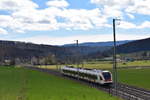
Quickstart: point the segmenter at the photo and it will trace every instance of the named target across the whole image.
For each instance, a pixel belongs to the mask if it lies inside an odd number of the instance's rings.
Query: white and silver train
[[[113,80],[112,79],[112,75],[110,71],[106,70],[91,69],[76,68],[69,66],[65,66],[61,68],[61,72],[64,76],[65,75],[73,77],[78,78],[92,82],[97,83],[103,85],[108,84],[112,84]]]

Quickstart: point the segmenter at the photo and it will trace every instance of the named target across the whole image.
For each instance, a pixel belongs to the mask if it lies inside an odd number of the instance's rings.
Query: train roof
[[[95,75],[99,74],[103,72],[110,72],[106,70],[92,69],[87,69],[81,68],[77,68],[70,66],[72,67],[65,66],[61,69],[71,70],[72,71],[77,71],[85,73],[94,74]]]

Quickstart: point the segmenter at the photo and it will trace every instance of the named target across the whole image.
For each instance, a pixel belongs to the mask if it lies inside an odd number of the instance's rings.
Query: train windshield
[[[108,72],[103,72],[103,77],[104,75],[105,80],[110,80],[111,78],[111,74]]]

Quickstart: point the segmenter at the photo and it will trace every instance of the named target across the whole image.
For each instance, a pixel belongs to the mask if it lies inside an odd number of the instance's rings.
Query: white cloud
[[[148,1],[144,0],[146,1],[140,0],[142,2],[140,3],[135,2],[135,0],[122,0],[120,3],[120,0],[91,0],[92,3],[102,6],[103,7],[92,9],[74,9],[68,8],[69,4],[66,0],[50,0],[46,3],[48,6],[47,8],[39,9],[37,9],[39,6],[31,0],[0,0],[0,10],[6,11],[9,15],[0,15],[0,26],[1,28],[10,29],[16,32],[21,33],[28,31],[43,31],[54,30],[58,30],[62,28],[68,30],[87,30],[96,28],[111,27],[110,23],[109,25],[108,23],[108,19],[120,16],[122,18],[124,15],[122,10],[124,10],[127,12],[127,16],[128,16],[133,19],[134,17],[132,13],[136,12],[135,9],[131,9],[127,10],[127,8],[131,8],[133,5],[133,8],[142,9],[136,7],[142,7],[142,4],[145,8],[143,9],[148,9],[148,3],[147,5]],[[123,21],[119,27],[122,28],[128,29],[133,28],[142,28],[146,27],[145,24],[138,26],[130,22],[127,22]]]
[[[69,3],[65,0],[51,0],[47,2],[47,5],[51,7],[51,6],[56,7],[65,8],[63,7],[68,7],[69,5]]]
[[[5,16],[7,15],[0,16],[0,21],[1,19],[3,23],[0,24],[0,27],[9,28],[13,30],[14,31],[21,33],[27,31],[39,31],[56,30],[62,28],[68,30],[87,30],[92,29],[96,27],[110,27],[109,23],[108,25],[107,23],[107,19],[101,15],[101,13],[100,9],[97,8],[89,10],[83,9],[71,9],[67,8],[61,9],[61,7],[57,5],[57,3],[61,5],[63,7],[67,7],[68,4],[67,1],[63,0],[53,0],[48,2],[49,6],[50,4],[54,4],[47,8],[43,9],[37,9],[35,8],[39,6],[34,4],[31,0],[25,0],[24,7],[28,7],[27,3],[28,4],[30,4],[29,7],[30,8],[24,9],[24,8],[17,5],[21,4],[21,1],[17,2],[17,0],[14,0],[10,2],[8,2],[10,0],[5,0],[7,1],[6,6],[7,7],[11,2],[16,3],[19,3],[14,6],[15,11],[14,9],[9,15]],[[2,1],[0,1],[0,4],[3,4],[4,6],[4,0]],[[66,3],[66,4],[64,3],[65,1]],[[6,7],[5,11],[7,9]],[[53,6],[56,5],[58,6]],[[0,9],[3,10],[5,9]]]
[[[135,17],[133,14],[127,13],[127,16],[132,19],[136,18]]]
[[[127,8],[126,7],[126,12],[135,13],[147,15],[150,15],[150,8],[149,3],[150,5],[150,0],[134,0],[134,5],[130,6]]]
[[[131,29],[136,28],[138,27],[134,24],[129,22],[123,21],[121,21],[119,26],[117,27],[124,29]]]
[[[65,25],[60,27],[64,27],[63,28],[65,27],[63,26],[73,29],[79,29],[86,30],[91,29],[95,27],[105,26],[105,25],[107,21],[106,19],[102,17],[100,10],[96,8],[96,9],[89,10],[81,9],[78,10],[74,9],[65,9],[61,12],[59,16],[63,18],[64,20],[65,18],[66,23],[60,24],[61,25]]]
[[[118,26],[119,28],[126,29],[139,29],[150,28],[150,21],[146,21],[142,23],[139,25],[134,24],[126,21],[121,21],[119,25]]]
[[[120,10],[119,11],[117,7],[110,6],[112,7],[108,6],[104,6],[103,11],[104,16],[108,18],[111,18],[109,17],[113,18],[118,17],[122,17],[123,15],[123,14]]]
[[[129,14],[134,13],[136,13],[144,15],[150,15],[150,8],[149,3],[150,5],[150,0],[120,0],[122,1],[118,0],[91,0],[91,3],[93,3],[101,7],[103,7],[104,11],[105,14],[105,10],[112,11],[107,13],[109,14],[110,12],[110,18],[111,17],[114,17],[112,16],[111,16],[112,14],[112,13],[118,17],[121,13],[123,13],[127,15],[131,18],[132,18],[134,17]],[[119,12],[120,14],[118,14]],[[123,16],[122,14],[121,16]]]
[[[11,16],[7,15],[0,15],[0,27],[9,27],[12,22],[13,18]]]
[[[75,40],[79,40],[79,43],[88,42],[96,42],[109,41],[113,41],[113,35],[111,34],[102,34],[98,35],[84,35],[72,36],[62,37],[58,37],[42,36],[38,36],[27,38],[18,39],[15,41],[22,41],[35,43],[40,44],[58,45],[68,44],[73,43],[75,43]],[[150,35],[134,34],[117,34],[117,41],[120,40],[135,40],[139,39],[148,38],[149,36]]]
[[[41,10],[31,9],[27,9],[29,10],[21,10],[12,14],[13,18],[17,21],[14,23],[17,23],[16,26],[14,26],[15,31],[17,29],[19,29],[25,31],[39,31],[54,30],[58,28],[56,24],[57,24],[57,20],[55,19],[55,15],[48,14],[47,11]],[[50,9],[55,11],[57,10],[54,9]],[[55,13],[57,13],[56,11]]]
[[[140,26],[139,24],[138,28],[150,28],[150,21],[147,21],[143,22]]]
[[[1,28],[0,29],[0,34],[7,34],[9,33],[5,30]]]
[[[124,8],[129,5],[132,5],[134,2],[134,0],[120,0],[122,1],[118,0],[91,0],[91,4],[92,3],[99,5],[106,5],[114,7],[121,8],[123,7]]]
[[[123,17],[123,11],[122,10],[127,8],[129,5],[133,5],[134,4],[134,0],[120,0],[122,1],[118,0],[91,0],[91,3],[95,4],[99,6],[101,6],[99,7],[103,9],[103,12],[104,16],[110,17],[114,17],[112,18],[117,17]]]
[[[0,0],[0,8],[1,10],[5,10],[14,11],[22,9],[31,9],[36,8],[39,6],[31,0]]]
[[[122,1],[118,0],[91,0],[91,3],[98,5],[102,10],[102,12],[103,16],[104,16],[108,18],[112,18],[121,17],[119,18],[124,19],[126,14],[130,19],[134,19],[135,18],[134,14],[136,13],[137,14],[146,15],[150,15],[150,8],[149,3],[150,5],[150,0],[120,0]],[[146,28],[150,28],[149,25],[150,27],[149,21],[146,21],[140,25],[137,25],[131,22],[122,21],[119,27],[119,28],[128,29],[132,29],[130,28],[135,29]]]

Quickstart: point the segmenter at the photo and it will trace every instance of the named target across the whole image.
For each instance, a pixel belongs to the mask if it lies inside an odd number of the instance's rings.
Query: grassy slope
[[[84,85],[79,84],[75,82],[50,75],[45,73],[34,71],[29,70],[21,68],[12,68],[6,67],[8,68],[0,67],[0,80],[1,78],[0,85],[0,100],[116,100],[116,98],[110,96],[110,95],[92,88],[88,87]]]
[[[150,77],[149,79],[150,73],[150,69],[126,69],[122,70],[117,71],[119,72],[118,75],[119,81],[124,83],[139,87],[145,88],[150,90]]]

